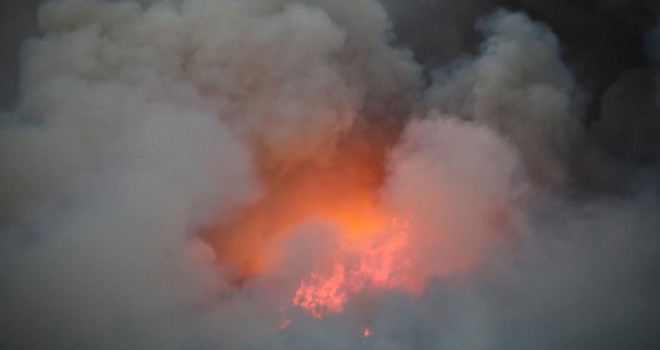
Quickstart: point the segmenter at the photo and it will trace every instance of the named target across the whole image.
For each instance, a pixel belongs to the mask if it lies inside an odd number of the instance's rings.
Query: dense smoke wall
[[[19,72],[12,63],[3,64],[0,146],[0,349],[531,349],[658,349],[660,302],[660,88],[660,10],[654,1],[566,1],[226,0],[134,1],[58,0],[41,3],[38,13],[16,15],[24,29],[37,17],[39,33],[22,44]],[[341,228],[315,216],[320,213],[344,220],[352,215],[369,216],[373,200],[384,210],[404,213],[414,223],[398,288],[361,291],[348,300],[344,312],[318,320],[290,303],[302,277],[327,263],[340,240]],[[14,43],[23,34],[2,29],[3,62],[19,56]],[[2,4],[2,19],[12,17],[17,7]],[[366,326],[374,336],[362,335]]]

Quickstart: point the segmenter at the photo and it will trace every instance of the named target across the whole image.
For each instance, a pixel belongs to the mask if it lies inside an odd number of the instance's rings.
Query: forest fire
[[[385,178],[385,156],[388,139],[373,135],[367,138],[360,134],[364,131],[352,130],[334,150],[319,154],[319,159],[294,161],[275,164],[265,154],[260,160],[260,178],[264,192],[259,200],[227,221],[217,222],[202,231],[201,235],[214,250],[219,263],[227,264],[234,267],[237,283],[260,273],[277,258],[276,253],[263,248],[265,242],[285,235],[298,225],[310,220],[321,220],[337,226],[347,238],[360,239],[378,233],[384,226],[386,219],[379,209],[379,192]]]
[[[262,179],[266,192],[262,199],[228,222],[220,222],[206,229],[202,235],[214,250],[217,262],[235,267],[233,279],[239,285],[251,277],[264,273],[279,258],[278,253],[265,248],[265,242],[288,235],[296,226],[310,220],[319,220],[333,225],[340,234],[338,245],[327,252],[331,257],[325,269],[318,267],[308,274],[301,277],[291,303],[320,318],[341,312],[352,294],[376,289],[395,288],[417,293],[422,288],[410,278],[411,259],[410,238],[413,231],[412,219],[385,207],[382,202],[381,193],[386,176],[386,154],[391,139],[376,136],[364,137],[366,131],[362,130],[358,133],[348,135],[333,154],[325,159],[313,162],[307,161],[281,168],[272,169],[267,166],[268,160],[263,160]]]
[[[352,296],[388,289],[402,290],[412,295],[421,295],[430,277],[443,277],[469,269],[479,262],[486,248],[505,237],[501,233],[510,231],[507,197],[489,194],[488,200],[468,182],[473,174],[439,175],[443,186],[426,184],[427,179],[420,176],[443,168],[417,169],[417,154],[391,169],[391,162],[403,152],[415,151],[415,143],[398,150],[391,145],[407,135],[378,137],[376,132],[356,129],[346,135],[335,151],[316,160],[304,160],[275,167],[266,159],[262,159],[260,172],[264,193],[260,199],[228,220],[219,222],[205,229],[201,235],[212,249],[217,263],[230,268],[228,277],[238,287],[253,278],[271,273],[287,257],[276,245],[306,223],[321,222],[330,225],[337,236],[334,245],[319,247],[321,253],[305,262],[306,268],[286,283],[296,284],[287,303],[303,309],[318,319],[342,312]],[[432,143],[439,131],[437,123],[432,121],[428,125],[414,124],[406,133],[422,133],[415,138]],[[389,181],[405,181],[406,192],[402,195],[387,192]],[[451,134],[476,132],[461,125],[450,125],[441,130]],[[497,149],[500,145],[486,134],[481,135]],[[472,220],[463,217],[468,207]],[[436,207],[438,211],[428,213],[428,207]],[[282,268],[288,270],[295,268],[294,264]],[[435,188],[431,194],[426,188]],[[481,236],[473,237],[474,232]]]
[[[318,318],[342,311],[347,300],[351,294],[357,293],[367,288],[406,288],[403,271],[411,266],[407,251],[410,226],[409,222],[398,219],[394,219],[379,232],[365,240],[351,243],[340,252],[333,262],[333,267],[330,274],[315,272],[302,281],[292,301],[296,305],[303,308]]]
[[[365,328],[363,332],[363,336],[366,340],[366,338],[370,338],[372,336],[372,332],[369,328]]]
[[[648,0],[423,0],[4,0],[0,6],[0,70],[0,306],[0,349],[115,349],[386,350],[659,349],[660,281],[660,49],[660,1]]]

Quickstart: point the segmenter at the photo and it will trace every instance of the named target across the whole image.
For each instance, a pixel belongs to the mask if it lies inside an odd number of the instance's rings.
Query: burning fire
[[[385,179],[385,155],[387,148],[387,138],[380,139],[374,136],[365,138],[362,131],[359,137],[347,137],[334,155],[327,159],[313,162],[303,162],[289,168],[272,170],[266,160],[262,173],[262,181],[267,191],[263,199],[229,222],[218,223],[205,231],[202,235],[213,248],[220,263],[236,267],[235,280],[239,284],[252,276],[263,272],[277,257],[261,246],[264,241],[285,234],[298,224],[310,219],[319,219],[334,223],[340,230],[343,237],[335,254],[329,271],[318,270],[302,278],[295,294],[291,300],[294,305],[302,308],[318,318],[341,312],[351,295],[367,290],[379,288],[401,288],[415,290],[403,272],[410,266],[409,239],[412,228],[410,220],[400,215],[389,213],[381,209],[380,191]]]
[[[358,242],[351,242],[341,251],[333,262],[333,268],[331,273],[327,275],[315,272],[301,281],[292,301],[294,305],[300,306],[318,318],[343,311],[344,306],[351,294],[358,293],[367,288],[406,288],[411,289],[402,273],[410,264],[408,252],[408,239],[411,227],[409,221],[398,219],[393,220],[372,236]],[[345,263],[339,260],[344,257]]]
[[[291,232],[297,226],[309,220],[320,220],[333,223],[342,234],[335,251],[325,251],[330,256],[323,265],[302,276],[289,300],[292,305],[303,309],[315,317],[320,318],[342,312],[353,295],[385,289],[400,289],[414,295],[422,292],[429,276],[443,276],[472,266],[477,263],[482,250],[469,236],[464,238],[439,232],[444,224],[434,224],[432,231],[423,231],[416,225],[418,218],[409,213],[397,211],[381,202],[381,193],[387,176],[386,154],[394,137],[363,137],[364,130],[353,137],[347,137],[330,156],[315,160],[307,160],[275,167],[267,160],[262,160],[260,172],[264,193],[262,198],[230,219],[216,223],[202,232],[201,237],[212,247],[217,263],[234,268],[231,278],[238,287],[255,275],[264,274],[281,259],[278,252],[268,248],[270,243]],[[491,211],[489,207],[476,214],[484,216],[507,211],[496,204]],[[447,213],[443,217],[450,221],[452,213],[459,213],[450,207],[443,207]],[[448,196],[458,197],[455,193],[448,189]],[[280,328],[285,329],[290,325],[288,320]],[[477,208],[486,208],[489,202]]]
[[[240,282],[263,272],[278,258],[276,254],[264,248],[265,242],[287,234],[297,225],[308,220],[322,220],[336,224],[348,238],[356,240],[377,232],[383,227],[384,217],[379,208],[379,191],[385,179],[385,163],[386,141],[375,137],[347,137],[334,152],[327,157],[274,167],[268,159],[261,160],[260,174],[265,193],[260,200],[228,221],[217,222],[206,229],[200,234],[213,249],[219,263],[235,267],[235,281]]]
[[[370,329],[369,328],[365,328],[363,332],[363,336],[364,338],[368,338],[372,336],[372,333]]]

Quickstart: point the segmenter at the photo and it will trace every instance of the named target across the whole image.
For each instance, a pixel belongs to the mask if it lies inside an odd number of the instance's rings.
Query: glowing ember
[[[308,282],[302,281],[300,286],[293,300],[293,303],[302,307],[310,312],[316,317],[320,318],[330,313],[334,313],[341,312],[347,299],[346,280],[346,272],[342,265],[335,262],[332,275],[326,278],[315,273],[311,275]]]
[[[408,237],[410,230],[410,224],[404,220],[395,219],[386,229],[379,232],[367,240],[362,240],[358,243],[349,245],[338,255],[342,256],[357,257],[358,264],[341,263],[338,259],[334,261],[332,271],[328,276],[315,272],[301,282],[292,301],[294,305],[300,306],[318,318],[343,311],[344,306],[351,294],[357,293],[366,288],[405,288],[405,279],[401,278],[402,271],[409,266],[409,260],[406,253],[408,246]]]
[[[286,319],[282,321],[282,322],[278,328],[280,331],[284,331],[284,330],[288,329],[291,324],[291,319]]]
[[[363,332],[363,336],[364,338],[368,338],[372,336],[372,333],[370,329],[369,328],[365,328]]]

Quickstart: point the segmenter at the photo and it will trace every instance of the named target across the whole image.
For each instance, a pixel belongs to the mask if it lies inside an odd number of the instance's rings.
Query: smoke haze
[[[4,1],[1,10],[0,166],[0,349],[657,349],[660,345],[660,167],[660,8],[654,1],[436,0],[247,0],[58,0],[39,3]],[[343,281],[348,287],[325,294],[342,298],[341,305],[322,305],[302,288],[322,288],[325,274]]]

